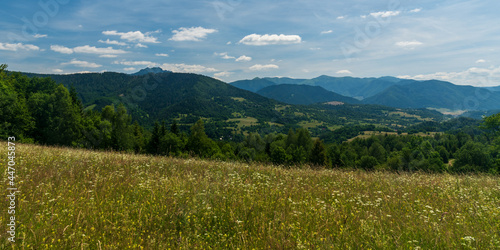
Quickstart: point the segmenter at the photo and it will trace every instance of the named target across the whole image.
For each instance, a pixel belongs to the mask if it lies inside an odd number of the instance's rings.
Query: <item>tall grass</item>
[[[0,205],[0,248],[31,249],[170,249],[384,249],[485,249],[500,248],[500,178],[483,175],[407,174],[337,170],[286,169],[271,166],[172,158],[25,145],[17,145],[19,203],[15,213],[18,223],[16,244],[7,242],[5,231],[8,218],[5,194]],[[1,190],[6,190],[6,147],[1,147],[0,152],[3,178]]]

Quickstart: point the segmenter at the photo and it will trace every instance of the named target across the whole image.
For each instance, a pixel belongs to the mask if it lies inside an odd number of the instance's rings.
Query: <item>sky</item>
[[[56,0],[24,1],[4,0],[0,12],[0,64],[9,64],[9,70],[39,73],[60,74],[109,71],[131,73],[147,67],[160,67],[166,70],[203,74],[226,82],[257,77],[315,78],[321,75],[363,77],[393,76],[417,80],[438,79],[461,85],[486,86],[500,86],[500,14],[500,0],[424,0],[420,1],[396,0],[354,0],[350,1],[282,0],[271,1],[253,0],[200,0],[180,1],[158,0],[110,0],[102,1],[80,0]]]

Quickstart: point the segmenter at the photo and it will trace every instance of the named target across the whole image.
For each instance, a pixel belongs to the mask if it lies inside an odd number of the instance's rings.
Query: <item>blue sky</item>
[[[215,77],[227,82],[255,77],[280,76],[299,78],[313,78],[321,75],[365,77],[394,76],[416,79],[434,79],[447,80],[457,84],[481,86],[500,86],[500,14],[500,2],[496,0],[468,1],[407,1],[389,0],[327,1],[293,0],[282,1],[240,0],[143,1],[117,0],[96,1],[84,0],[59,0],[21,1],[5,0],[0,11],[0,63],[8,64],[10,70],[62,74],[78,72],[97,72],[110,71],[132,73],[146,67],[156,66],[178,72],[191,72]]]

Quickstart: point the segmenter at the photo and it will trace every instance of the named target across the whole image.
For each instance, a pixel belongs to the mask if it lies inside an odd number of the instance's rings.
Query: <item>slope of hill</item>
[[[26,235],[19,244],[65,249],[79,249],[84,245],[105,249],[112,248],[179,249],[229,249],[292,249],[305,248],[310,249],[343,248],[362,249],[434,248],[455,249],[460,244],[481,249],[497,249],[499,245],[492,233],[498,231],[498,175],[460,175],[420,173],[404,174],[376,171],[316,170],[305,168],[286,169],[270,165],[174,158],[29,145],[22,144],[23,172],[29,173],[29,181],[22,182],[23,196],[21,206],[15,213],[22,219],[23,226],[18,229],[18,235]],[[11,248],[6,236],[2,236],[1,249]],[[0,147],[0,155],[7,155],[7,147]],[[4,222],[9,219],[4,211],[0,216]],[[481,204],[481,210],[470,212],[477,204]],[[8,230],[5,222],[0,228],[4,231]],[[0,168],[6,173],[6,163]]]
[[[500,93],[496,92],[492,92],[485,89],[469,86],[464,86],[454,85],[448,82],[433,80],[420,82],[418,81],[406,80],[407,84],[394,86],[390,87],[384,91],[376,95],[362,101],[367,104],[377,104],[403,108],[443,108],[453,110],[488,110],[500,108]]]
[[[175,73],[158,73],[154,75],[130,75],[119,73],[106,72],[106,73],[73,74],[69,75],[52,75],[26,74],[32,77],[50,77],[68,87],[73,86],[79,94],[85,105],[96,105],[97,110],[107,105],[121,101],[127,103],[129,109],[137,108],[152,120],[177,118],[180,114],[202,117],[209,117],[216,120],[223,120],[234,118],[233,112],[245,116],[249,115],[258,119],[279,120],[272,112],[277,102],[248,91],[242,90],[210,77],[195,74]]]
[[[487,87],[488,90],[498,92],[500,91],[500,86],[495,86],[497,87]]]
[[[338,94],[327,90],[319,86],[300,85],[292,84],[281,84],[267,87],[257,91],[257,94],[286,103],[291,104],[308,105],[306,104],[321,103],[335,101],[346,103],[356,104],[360,102],[356,99],[344,96]]]

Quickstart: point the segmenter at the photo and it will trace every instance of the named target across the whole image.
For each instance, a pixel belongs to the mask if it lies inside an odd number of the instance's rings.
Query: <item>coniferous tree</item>
[[[143,150],[145,145],[144,134],[144,129],[139,125],[137,121],[135,121],[133,125],[134,144],[134,151],[137,153],[141,153]]]
[[[179,135],[180,133],[177,122],[178,121],[174,119],[172,123],[170,128],[170,132],[176,135]]]
[[[160,141],[161,136],[160,133],[160,125],[157,120],[156,122],[155,120],[154,126],[150,140],[148,146],[148,152],[152,154],[157,154],[159,153]]]
[[[326,152],[323,142],[319,139],[317,139],[314,143],[314,145],[313,145],[310,157],[310,161],[313,165],[320,166],[325,166],[327,161]]]
[[[208,138],[205,132],[203,120],[199,119],[191,128],[191,133],[186,146],[188,150],[196,155],[201,157],[206,158],[210,157],[214,155],[218,152],[220,152],[220,150],[215,142]]]

